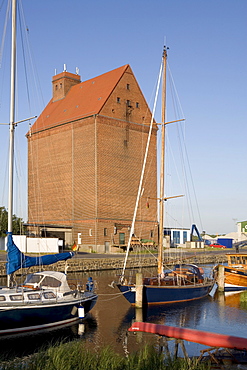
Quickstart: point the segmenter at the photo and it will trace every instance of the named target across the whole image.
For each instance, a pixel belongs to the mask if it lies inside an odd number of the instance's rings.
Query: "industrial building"
[[[81,251],[114,252],[126,245],[133,215],[150,124],[152,115],[130,66],[125,65],[119,68],[82,82],[78,73],[71,73],[66,70],[52,77],[52,97],[27,134],[28,146],[28,222],[30,235],[59,238],[62,242],[63,247],[69,247],[75,242]],[[157,216],[157,175],[156,152],[157,125],[154,123],[144,179],[142,196],[138,207],[135,234],[138,238],[148,240],[157,240],[158,233]]]

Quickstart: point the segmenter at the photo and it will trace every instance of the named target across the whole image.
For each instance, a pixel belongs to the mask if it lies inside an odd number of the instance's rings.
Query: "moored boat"
[[[237,291],[246,290],[247,288],[247,254],[235,253],[228,253],[227,256],[227,266],[219,265],[214,269],[218,272],[220,267],[221,266],[223,267],[224,273],[224,290],[227,291]]]
[[[163,304],[167,303],[188,301],[205,297],[209,294],[214,284],[214,279],[205,276],[203,272],[198,266],[181,264],[176,265],[173,270],[165,271],[163,266],[164,232],[164,202],[171,198],[176,198],[181,196],[165,197],[164,190],[164,182],[165,130],[165,125],[170,122],[165,122],[166,74],[167,48],[164,48],[162,59],[163,74],[162,103],[161,145],[160,162],[161,166],[160,171],[160,196],[157,200],[159,203],[159,235],[158,248],[157,271],[157,275],[150,278],[145,277],[140,281],[132,282],[132,276],[128,279],[125,271],[131,245],[132,238],[134,235],[135,222],[139,200],[143,190],[143,179],[150,138],[149,136],[146,149],[136,203],[130,233],[123,269],[120,280],[116,285],[123,294],[126,299],[133,305],[135,305],[137,296],[142,296],[140,301],[144,304]],[[153,120],[150,124],[149,134],[151,136]],[[142,293],[136,292],[140,285],[142,289]]]
[[[79,318],[83,318],[93,307],[98,299],[92,288],[92,284],[85,292],[79,284],[75,289],[70,289],[67,277],[64,273],[53,271],[43,271],[29,274],[22,285],[11,287],[13,288],[4,287],[0,288],[0,336],[34,331],[47,329],[78,321]]]
[[[97,300],[97,295],[94,291],[94,284],[90,277],[84,291],[83,286],[78,285],[72,289],[69,286],[66,273],[50,271],[46,271],[29,274],[23,284],[16,284],[14,273],[21,268],[28,268],[34,266],[38,266],[49,265],[59,261],[66,260],[73,257],[74,253],[70,252],[34,257],[27,256],[22,253],[15,244],[12,237],[13,197],[14,139],[14,134],[17,123],[15,121],[15,86],[16,64],[16,24],[17,0],[12,0],[12,31],[11,54],[11,80],[9,137],[9,180],[8,203],[8,226],[7,259],[6,269],[7,275],[7,286],[0,289],[0,335],[6,335],[38,330],[64,325],[84,317],[93,307]]]
[[[179,264],[181,265],[176,265],[172,271],[159,278],[158,276],[149,278],[143,278],[143,304],[161,304],[188,301],[202,298],[208,295],[212,287],[212,280],[204,276],[201,270],[196,265],[188,264]],[[136,297],[136,288],[135,284],[128,284],[127,282],[122,284],[117,284],[119,290],[123,293],[125,298],[133,305],[135,305]]]

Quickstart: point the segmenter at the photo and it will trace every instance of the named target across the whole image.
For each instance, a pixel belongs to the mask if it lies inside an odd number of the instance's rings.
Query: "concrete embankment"
[[[45,270],[65,271],[66,267],[68,273],[96,271],[111,270],[117,270],[122,268],[124,261],[124,257],[108,257],[107,256],[100,258],[82,258],[78,256],[65,262],[62,261],[55,264],[41,267]],[[212,264],[223,263],[227,261],[225,254],[214,254],[210,253],[206,254],[202,253],[197,255],[190,256],[186,256],[178,258],[174,253],[174,256],[165,257],[164,264],[166,266],[170,266],[176,263],[181,262],[201,264]],[[138,269],[140,266],[147,267],[155,267],[156,263],[155,258],[151,257],[142,257],[140,258],[130,257],[127,262],[127,269],[134,268]],[[6,276],[6,262],[0,262],[0,277]],[[28,269],[28,273],[42,270],[40,266],[37,267],[33,267]],[[25,272],[18,269],[17,274]]]

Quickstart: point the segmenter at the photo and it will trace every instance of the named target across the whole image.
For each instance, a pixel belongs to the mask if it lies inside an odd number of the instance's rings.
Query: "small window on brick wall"
[[[130,84],[127,84],[126,86],[127,90],[130,90]]]
[[[89,236],[92,236],[92,229],[89,229]]]
[[[107,236],[107,228],[104,228],[104,236]]]
[[[136,108],[139,108],[139,102],[136,102]]]
[[[117,103],[120,103],[120,97],[117,97]]]
[[[125,233],[119,233],[119,243],[120,245],[125,244]]]

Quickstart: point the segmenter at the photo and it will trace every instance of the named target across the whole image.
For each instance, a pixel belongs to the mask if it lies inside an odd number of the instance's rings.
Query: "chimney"
[[[64,98],[72,86],[73,86],[81,82],[80,75],[67,72],[65,67],[63,72],[59,74],[57,74],[52,78],[53,90],[53,102]]]

